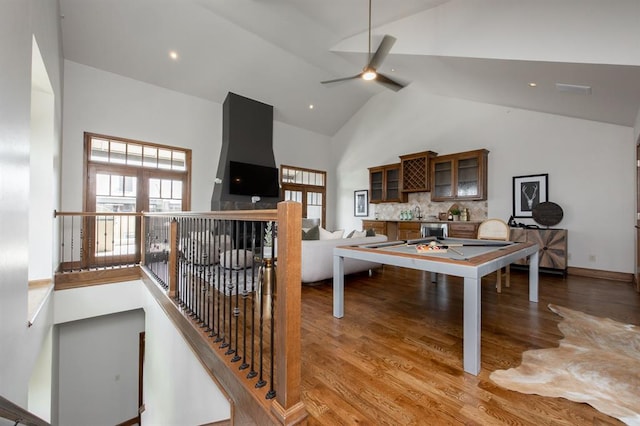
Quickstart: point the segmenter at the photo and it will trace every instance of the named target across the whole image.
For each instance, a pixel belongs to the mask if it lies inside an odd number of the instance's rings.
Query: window
[[[317,170],[307,169],[291,166],[281,165],[281,184],[284,194],[284,199],[295,201],[302,203],[303,218],[319,218],[324,225],[326,219],[326,172]]]
[[[116,215],[111,213],[157,212],[170,211],[185,211],[190,209],[190,177],[191,151],[184,149],[137,141],[89,133],[85,133],[85,157],[86,183],[84,204],[86,212],[104,212],[105,216],[98,216],[95,222],[88,227],[95,236],[95,243],[90,253],[91,257],[110,256],[139,256],[140,222],[135,217]]]

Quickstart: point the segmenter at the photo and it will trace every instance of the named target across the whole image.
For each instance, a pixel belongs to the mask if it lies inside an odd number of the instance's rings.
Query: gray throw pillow
[[[373,229],[367,229],[366,232],[366,237],[371,237],[376,235],[375,230]]]
[[[320,234],[319,230],[319,226],[315,226],[306,231],[302,229],[302,240],[319,240]]]

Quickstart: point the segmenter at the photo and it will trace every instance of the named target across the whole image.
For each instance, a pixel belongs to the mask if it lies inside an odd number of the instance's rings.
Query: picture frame
[[[364,217],[368,216],[368,209],[369,205],[368,196],[368,190],[355,190],[354,193],[354,216],[359,217]]]
[[[513,217],[520,218],[532,218],[533,214],[533,209],[540,203],[548,201],[548,174],[538,174],[534,175],[517,176],[513,177]]]

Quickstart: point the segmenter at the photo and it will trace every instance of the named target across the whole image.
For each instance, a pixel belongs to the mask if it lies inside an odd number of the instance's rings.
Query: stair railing
[[[277,210],[254,210],[195,213],[145,213],[143,220],[143,241],[142,258],[143,272],[148,274],[198,330],[216,355],[233,372],[232,376],[211,371],[233,401],[236,410],[248,410],[252,418],[262,425],[265,419],[274,424],[296,424],[304,421],[307,415],[301,396],[301,204],[287,201],[279,203]],[[250,405],[264,411],[259,414]],[[247,404],[252,399],[256,404]]]
[[[0,397],[0,417],[14,422],[14,426],[22,425],[31,426],[50,426],[50,423],[44,420],[7,399],[1,396]]]

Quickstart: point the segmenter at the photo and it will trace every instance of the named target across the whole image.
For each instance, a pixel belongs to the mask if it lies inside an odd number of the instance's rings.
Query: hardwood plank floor
[[[345,318],[337,319],[332,316],[332,282],[302,286],[302,377],[303,399],[309,413],[309,425],[439,425],[443,424],[488,425],[618,425],[622,423],[588,406],[563,399],[521,394],[498,387],[488,377],[493,370],[519,366],[522,352],[531,349],[556,347],[563,336],[557,328],[561,318],[546,308],[550,303],[627,323],[640,324],[640,297],[632,284],[573,276],[566,277],[540,274],[540,303],[528,302],[528,274],[523,271],[512,271],[511,286],[499,294],[495,291],[495,273],[484,278],[482,284],[482,368],[478,377],[465,373],[462,368],[462,307],[463,287],[461,278],[439,275],[437,283],[431,283],[430,273],[389,266],[385,266],[370,277],[366,274],[349,275],[345,284]]]

